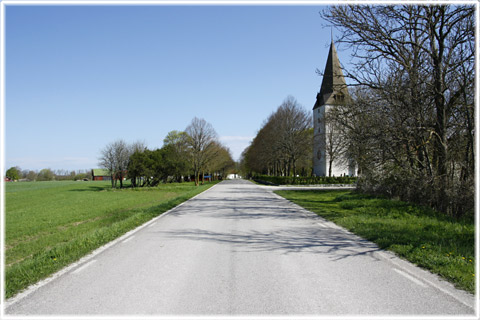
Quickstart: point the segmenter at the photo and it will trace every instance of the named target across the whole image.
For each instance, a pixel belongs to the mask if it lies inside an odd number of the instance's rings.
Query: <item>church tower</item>
[[[313,164],[314,174],[317,176],[342,176],[346,175],[351,176],[355,176],[355,164],[350,160],[345,157],[344,148],[340,134],[328,120],[326,116],[331,108],[337,105],[343,105],[351,99],[346,84],[338,57],[337,52],[332,39],[321,85],[320,91],[317,95],[315,104],[313,108],[314,131]]]

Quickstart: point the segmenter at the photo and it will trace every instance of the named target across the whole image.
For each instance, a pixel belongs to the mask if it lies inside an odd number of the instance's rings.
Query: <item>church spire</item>
[[[333,33],[326,65],[324,71],[323,78],[320,91],[317,95],[317,99],[314,108],[315,109],[323,105],[343,104],[350,98],[337,53],[333,40]]]

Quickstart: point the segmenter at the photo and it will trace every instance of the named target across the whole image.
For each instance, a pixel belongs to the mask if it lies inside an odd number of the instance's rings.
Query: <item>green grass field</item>
[[[284,191],[276,191],[276,193],[309,210],[337,224],[366,239],[376,243],[380,248],[392,251],[417,265],[440,275],[460,288],[475,293],[475,225],[473,221],[455,221],[443,215],[426,208],[420,207],[403,202],[377,198],[349,191]]]
[[[155,188],[112,190],[109,182],[95,181],[87,182],[60,181],[56,182],[26,182],[5,184],[5,282],[6,298],[9,298],[21,290],[73,262],[97,248],[212,186],[212,184],[196,187],[191,183],[175,183],[163,185]]]

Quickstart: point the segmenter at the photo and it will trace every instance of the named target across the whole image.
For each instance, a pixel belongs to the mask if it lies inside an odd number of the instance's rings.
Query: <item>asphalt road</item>
[[[6,315],[195,315],[409,315],[474,315],[474,297],[453,287],[435,276],[380,250],[372,243],[365,241],[277,196],[268,190],[242,180],[234,180],[221,183],[137,230],[69,268],[21,296],[8,300],[4,311]]]

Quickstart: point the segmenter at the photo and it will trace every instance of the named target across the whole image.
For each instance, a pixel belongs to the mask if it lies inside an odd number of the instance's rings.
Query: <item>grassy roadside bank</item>
[[[434,211],[403,202],[377,198],[357,193],[353,191],[320,191],[314,190],[302,191],[280,190],[277,194],[339,225],[360,236],[377,244],[380,248],[392,251],[419,266],[438,274],[458,287],[474,294],[475,288],[475,225],[473,221],[456,221]]]
[[[50,275],[99,247],[196,195],[214,185],[214,182],[196,188],[193,183],[171,184],[162,185],[156,188],[111,190],[108,182],[81,182],[66,181],[62,182],[41,182],[6,184],[5,205],[5,297],[9,298],[30,285]]]

